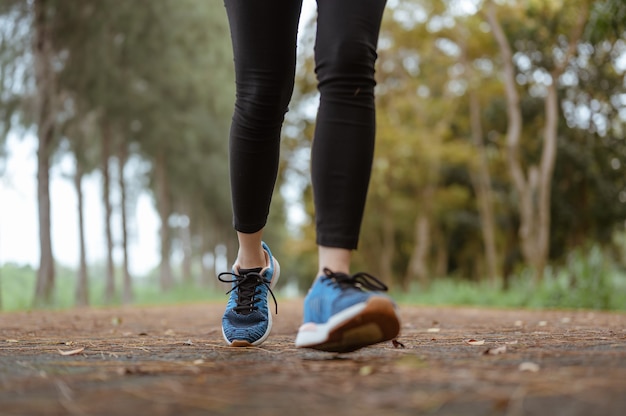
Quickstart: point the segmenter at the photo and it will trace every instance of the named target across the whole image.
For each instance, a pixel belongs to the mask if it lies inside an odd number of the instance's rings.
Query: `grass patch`
[[[474,282],[457,278],[436,278],[426,289],[415,285],[407,292],[396,292],[391,294],[398,303],[408,305],[423,305],[480,306],[514,308],[557,308],[611,310],[626,310],[626,271],[602,252],[598,246],[585,251],[579,250],[571,252],[562,266],[547,268],[543,281],[536,284],[531,281],[532,271],[524,270],[510,280],[508,290],[493,286],[486,282]],[[226,286],[205,288],[192,284],[179,284],[166,293],[160,290],[157,276],[153,275],[136,279],[133,284],[134,305],[157,305],[225,301]],[[7,264],[0,268],[0,285],[2,309],[8,311],[32,309],[36,272],[31,267]],[[54,305],[54,309],[65,309],[73,307],[76,275],[73,270],[59,266],[57,270]],[[117,305],[121,303],[119,296],[110,304],[104,303],[104,271],[95,267],[91,270],[90,291],[90,305],[95,306]],[[277,295],[293,296],[286,291]],[[118,293],[122,282],[117,282]]]
[[[542,282],[532,282],[532,270],[524,270],[510,280],[508,289],[504,290],[500,287],[495,287],[486,282],[474,282],[452,278],[435,279],[427,288],[413,286],[408,293],[393,293],[394,298],[403,304],[446,305],[467,305],[501,307],[516,307],[537,309],[553,308],[611,310],[626,310],[626,271],[604,254],[600,248],[595,246],[587,251],[579,250],[572,252],[562,266],[547,268]]]
[[[167,292],[161,292],[156,277],[150,276],[136,279],[133,283],[133,305],[154,305],[177,304],[199,302],[210,302],[225,299],[225,289],[219,288],[201,288],[197,285],[187,284],[181,284],[177,285]],[[6,264],[0,268],[0,291],[1,309],[5,311],[21,311],[33,309],[33,303],[36,279],[36,270],[30,267],[13,264]],[[75,306],[76,272],[63,266],[56,266],[55,287],[53,304],[49,309],[67,309]],[[122,285],[121,278],[116,281],[117,294],[111,303],[105,302],[104,295],[105,291],[104,272],[94,267],[90,276],[89,289],[89,301],[91,306],[113,306],[122,304],[120,292]],[[115,276],[121,276],[120,272]]]

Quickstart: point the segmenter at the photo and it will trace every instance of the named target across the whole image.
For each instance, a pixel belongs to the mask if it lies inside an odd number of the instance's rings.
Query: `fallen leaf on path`
[[[483,340],[468,339],[463,341],[469,345],[484,345],[485,341]]]
[[[365,366],[361,367],[359,371],[359,375],[363,376],[367,376],[373,373],[373,367],[368,365]]]
[[[148,372],[138,366],[133,366],[129,367],[122,367],[118,368],[116,372],[117,372],[118,375],[139,375],[148,374]]]
[[[419,369],[423,368],[427,366],[426,362],[421,357],[413,355],[403,355],[402,357],[395,361],[395,367],[410,370]]]
[[[484,353],[484,355],[496,355],[505,353],[507,349],[506,345],[502,345],[504,346],[495,347],[487,349]]]
[[[539,372],[538,371],[540,370],[540,366],[537,364],[533,362],[523,362],[518,366],[519,371]]]
[[[405,348],[405,345],[397,340],[393,338],[392,343],[395,348]]]
[[[427,331],[429,333],[436,333],[440,332],[440,328],[439,328],[433,327],[435,328],[428,328]]]
[[[77,349],[65,351],[61,350],[58,350],[59,353],[64,356],[70,356],[78,354],[84,351],[86,349],[83,347]]]
[[[193,345],[193,342],[190,340],[186,340],[188,341],[183,342],[183,346],[184,345],[190,346]]]
[[[10,343],[17,343],[20,342],[16,339],[6,339],[5,342]]]

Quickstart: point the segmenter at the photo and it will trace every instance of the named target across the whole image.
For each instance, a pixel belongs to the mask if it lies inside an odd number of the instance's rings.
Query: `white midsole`
[[[366,302],[362,302],[347,308],[330,317],[326,323],[304,323],[299,329],[295,342],[296,347],[306,347],[320,344],[327,341],[331,331],[345,322],[360,314],[365,308],[367,304]]]

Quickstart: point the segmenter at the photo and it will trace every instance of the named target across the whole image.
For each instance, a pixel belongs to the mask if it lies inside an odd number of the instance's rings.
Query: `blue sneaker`
[[[341,353],[350,352],[366,346],[393,339],[398,335],[400,328],[400,321],[395,303],[388,297],[379,292],[388,290],[385,284],[367,273],[358,273],[352,276],[342,273],[336,273],[324,268],[324,275],[318,278],[304,300],[304,323],[299,329],[295,343],[298,348],[312,348],[324,351]]]
[[[259,345],[266,340],[271,330],[272,324],[272,315],[268,308],[268,299],[271,294],[277,311],[277,303],[272,290],[278,280],[280,272],[280,267],[277,261],[272,255],[268,246],[263,242],[263,248],[266,253],[267,266],[263,268],[243,269],[234,266],[231,272],[220,273],[218,279],[223,282],[232,283],[232,289],[226,293],[230,295],[222,321],[222,329],[223,337],[230,346],[241,347]],[[224,279],[226,275],[232,276],[232,279]]]

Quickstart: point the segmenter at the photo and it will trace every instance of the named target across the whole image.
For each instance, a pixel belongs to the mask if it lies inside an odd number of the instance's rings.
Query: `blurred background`
[[[470,304],[516,307],[626,309],[626,3],[622,0],[441,0],[389,0],[380,37],[377,70],[377,147],[365,217],[353,272],[365,270],[387,283],[400,303]],[[0,307],[5,310],[225,300],[226,287],[217,283],[216,274],[230,270],[237,248],[231,217],[227,154],[228,134],[234,99],[234,76],[229,32],[223,0],[0,0]],[[317,268],[309,169],[309,153],[318,100],[313,60],[316,1],[305,0],[300,25],[296,87],[283,130],[280,173],[265,238],[282,264],[280,296],[300,296],[308,289]]]

